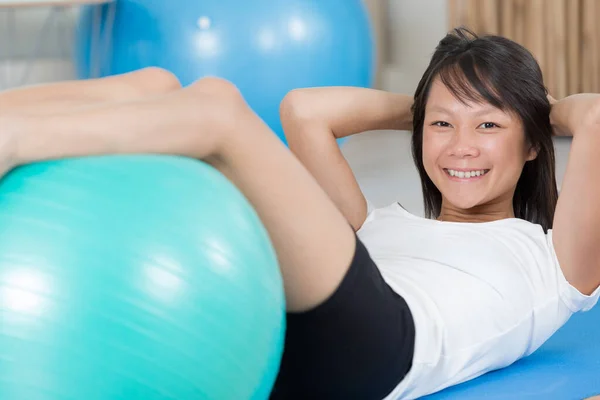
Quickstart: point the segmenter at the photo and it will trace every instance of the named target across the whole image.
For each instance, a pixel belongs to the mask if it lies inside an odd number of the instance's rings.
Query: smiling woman
[[[442,40],[415,93],[413,128],[413,156],[421,178],[426,216],[451,221],[487,221],[502,218],[518,217],[539,224],[546,230],[551,227],[558,194],[555,178],[555,163],[552,128],[549,119],[550,107],[540,68],[531,54],[520,45],[502,37],[490,36],[469,42],[469,51],[464,53],[464,44],[474,36],[466,30],[460,30]],[[481,171],[476,179],[464,179],[471,171]]]
[[[593,309],[600,296],[600,248],[600,183],[594,176],[600,168],[600,94],[581,95],[562,99],[551,107],[539,68],[531,54],[518,44],[497,36],[477,37],[460,28],[447,35],[438,46],[413,98],[407,96],[360,88],[318,88],[291,92],[281,105],[281,120],[293,154],[277,139],[231,83],[213,78],[143,98],[116,102],[114,98],[83,108],[57,107],[56,114],[25,117],[12,113],[0,114],[5,148],[0,147],[6,167],[48,159],[112,153],[167,153],[205,160],[233,182],[255,209],[275,248],[284,285],[287,310],[285,347],[272,399],[378,398],[399,399],[418,398],[512,364],[535,352],[575,314]],[[429,219],[413,215],[396,203],[376,209],[365,198],[335,139],[372,129],[404,129],[413,123],[413,154],[421,176]],[[566,175],[558,203],[551,127],[574,136]],[[53,87],[54,94],[69,85]]]
[[[518,116],[483,103],[460,101],[440,79],[436,79],[430,90],[425,120],[423,126],[423,168],[442,196],[441,210],[436,217],[442,220],[472,220],[474,211],[478,212],[477,218],[481,221],[515,217],[512,202],[517,183],[526,162],[536,158],[536,151],[526,143],[522,122]],[[439,104],[450,104],[447,108]]]
[[[291,94],[283,108],[282,119],[293,151],[352,223],[388,287],[407,302],[416,330],[410,371],[386,398],[391,399],[414,399],[505,367],[533,353],[577,312],[591,310],[600,295],[600,255],[590,240],[599,240],[600,212],[597,206],[598,188],[583,186],[594,166],[592,153],[600,149],[597,128],[600,117],[600,96],[560,100],[553,106],[551,126],[551,106],[538,64],[527,49],[501,36],[476,36],[466,29],[456,29],[441,40],[413,98],[396,94],[350,88],[307,89]],[[365,199],[347,163],[333,144],[333,138],[376,129],[408,130],[413,127],[412,153],[422,182],[427,219],[411,214],[397,203],[377,209]],[[557,207],[553,132],[576,135],[560,203]],[[391,322],[397,331],[389,345],[391,349],[407,337],[403,324]],[[368,306],[375,310],[386,309],[395,300],[382,296]],[[284,357],[284,370],[298,361],[309,370],[310,362],[306,357]],[[403,356],[390,350],[390,358],[379,358],[377,362],[402,365]],[[340,348],[347,348],[353,329],[336,339]],[[307,317],[303,329],[311,330],[319,324]],[[382,334],[363,338],[379,342],[389,340]],[[290,341],[287,345],[300,354],[301,342]],[[343,351],[337,360],[345,365],[352,360]],[[308,380],[298,377],[294,384],[301,386]],[[405,308],[395,305],[397,315]],[[577,204],[576,196],[586,199]],[[321,351],[318,357],[329,358]]]

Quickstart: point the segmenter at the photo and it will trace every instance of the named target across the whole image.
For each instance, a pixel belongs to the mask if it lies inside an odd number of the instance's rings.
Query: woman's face
[[[536,151],[530,150],[525,140],[523,124],[517,115],[503,111],[486,103],[464,103],[457,99],[438,78],[433,82],[426,107],[423,131],[423,163],[427,173],[442,195],[442,209],[450,207],[465,210],[488,204],[504,204],[512,214],[512,198],[519,178],[526,161],[533,160],[536,156]]]

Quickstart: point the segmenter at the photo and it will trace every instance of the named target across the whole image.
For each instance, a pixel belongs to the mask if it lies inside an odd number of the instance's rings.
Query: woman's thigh
[[[414,349],[415,328],[412,315],[405,301],[387,285],[363,244],[357,239],[356,251],[351,266],[336,292],[324,304],[304,313],[288,313],[285,349],[280,370],[271,399],[382,399],[398,385],[411,368]]]

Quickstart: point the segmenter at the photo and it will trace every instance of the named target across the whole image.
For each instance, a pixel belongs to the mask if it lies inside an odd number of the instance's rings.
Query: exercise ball
[[[147,155],[95,157],[38,163],[16,169],[0,182],[0,399],[41,400],[76,399],[95,400],[219,399],[267,399],[280,363],[285,322],[283,285],[274,252],[266,232],[252,207],[228,180],[210,166],[190,159]]]
[[[95,6],[82,9],[76,31],[75,63],[79,78],[86,78],[96,70],[102,76],[124,73],[150,66],[161,67],[172,71],[185,86],[204,76],[217,76],[230,80],[239,87],[249,104],[280,138],[285,141],[279,117],[279,105],[285,94],[294,88],[321,86],[348,86],[371,87],[373,82],[375,58],[372,29],[367,11],[362,0],[119,0],[113,13],[108,6],[100,9]],[[90,52],[94,50],[92,37],[94,21],[102,21],[99,33],[103,36],[110,28],[111,36],[111,59],[93,68],[90,64]]]

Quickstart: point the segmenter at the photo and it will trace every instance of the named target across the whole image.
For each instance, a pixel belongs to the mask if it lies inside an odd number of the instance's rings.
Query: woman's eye
[[[450,124],[444,121],[437,121],[432,124],[433,126],[444,127],[449,127],[450,125]]]
[[[498,125],[492,122],[486,122],[482,124],[479,126],[485,128],[483,129],[488,129],[497,128],[498,126]]]

